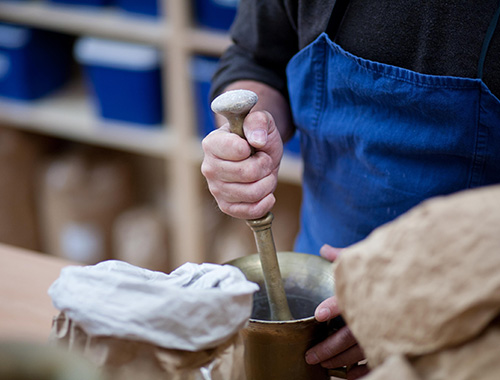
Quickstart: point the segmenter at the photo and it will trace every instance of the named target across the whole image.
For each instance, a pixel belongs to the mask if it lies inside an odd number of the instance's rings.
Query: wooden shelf
[[[191,50],[195,52],[203,54],[216,55],[218,56],[222,54],[231,43],[230,39],[226,33],[212,31],[200,29],[191,29],[188,33],[188,35],[186,43]]]
[[[156,18],[131,16],[112,7],[95,9],[91,7],[79,7],[51,4],[41,1],[17,2],[1,1],[0,6],[0,20],[10,22],[28,25],[55,31],[78,35],[88,35],[126,40],[133,42],[144,43],[162,46],[170,36],[170,30],[167,24]]]
[[[162,48],[166,48],[173,37],[171,26],[160,18],[150,16],[132,15],[113,7],[99,8],[53,4],[42,1],[21,2],[4,0],[0,2],[0,20],[15,23],[33,26],[54,31],[76,35],[84,35],[123,40],[132,42],[150,44]],[[187,36],[175,36],[175,38],[185,38],[186,48],[198,53],[218,56],[229,46],[230,40],[226,33],[193,27],[187,30]]]
[[[0,98],[0,122],[14,126],[18,128],[51,136],[64,138],[69,140],[80,141],[100,146],[113,148],[145,155],[165,158],[172,150],[172,146],[175,144],[167,126],[160,126],[154,129],[148,129],[137,126],[103,121],[96,117],[95,110],[82,86],[78,84],[72,84],[61,91],[36,101],[28,102],[15,101]]]

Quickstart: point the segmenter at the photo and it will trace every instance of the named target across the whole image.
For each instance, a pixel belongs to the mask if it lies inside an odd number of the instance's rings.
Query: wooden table
[[[62,268],[73,263],[55,257],[6,245],[0,244],[0,341],[21,341],[37,343],[46,343],[51,330],[52,318],[59,313],[53,306],[51,299],[47,293],[48,288],[58,277]]]

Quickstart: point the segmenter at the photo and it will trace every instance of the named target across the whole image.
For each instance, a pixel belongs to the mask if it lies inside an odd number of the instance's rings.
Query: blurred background
[[[200,170],[202,156],[201,139],[215,127],[209,105],[208,90],[218,59],[230,42],[228,31],[237,13],[238,0],[0,0],[0,242],[89,264],[112,258],[154,270],[171,271],[186,261],[221,263],[256,251],[251,231],[242,220],[235,220],[222,214],[208,191]],[[281,170],[273,228],[277,249],[281,251],[292,250],[298,226],[302,168],[300,163],[298,141],[295,137],[287,146]]]

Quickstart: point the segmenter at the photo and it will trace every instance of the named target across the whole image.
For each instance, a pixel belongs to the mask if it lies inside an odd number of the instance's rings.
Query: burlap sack
[[[50,339],[51,343],[73,352],[79,352],[99,369],[106,378],[112,380],[154,380],[158,379],[167,380],[245,380],[243,360],[244,346],[240,333],[236,333],[224,343],[215,348],[195,352],[167,349],[145,342],[101,336],[91,336],[62,313],[54,319]]]
[[[500,186],[492,186],[432,199],[423,203],[394,221],[377,229],[365,240],[345,250],[335,270],[337,297],[347,323],[364,349],[371,367],[380,367],[370,375],[370,379],[385,379],[402,377],[375,377],[384,369],[391,368],[387,373],[403,368],[396,363],[407,363],[416,379],[472,379],[498,378],[500,371],[500,334],[495,319],[500,313]]]

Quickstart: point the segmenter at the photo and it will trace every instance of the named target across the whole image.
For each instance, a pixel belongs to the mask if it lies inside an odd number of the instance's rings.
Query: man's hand
[[[344,326],[321,342],[306,352],[306,362],[309,364],[319,364],[326,368],[336,368],[345,366],[348,368],[347,379],[356,379],[362,376],[368,372],[367,366],[359,366],[356,364],[364,359],[364,354],[348,326]],[[328,321],[340,315],[336,297],[334,296],[325,300],[316,308],[315,317],[318,321],[323,322]],[[335,248],[324,244],[320,251],[320,255],[332,261],[338,258],[341,253],[341,249]]]
[[[234,134],[230,133],[228,123],[208,135],[202,142],[203,149],[205,154],[201,169],[207,181],[209,189],[223,212],[236,218],[249,219],[255,219],[261,217],[271,210],[275,202],[273,193],[277,186],[279,165],[283,154],[283,144],[273,117],[268,111],[256,111],[250,113],[244,120],[244,131],[247,141]],[[252,156],[250,146],[254,147],[256,152]]]

